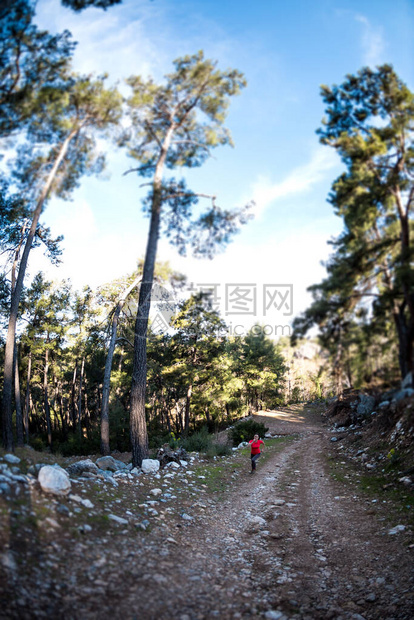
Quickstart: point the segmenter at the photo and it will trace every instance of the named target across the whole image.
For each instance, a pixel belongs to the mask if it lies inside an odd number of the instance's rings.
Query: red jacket
[[[251,453],[252,455],[259,454],[260,452],[260,445],[263,444],[264,446],[264,442],[260,439],[258,441],[250,440],[249,442],[251,446]]]

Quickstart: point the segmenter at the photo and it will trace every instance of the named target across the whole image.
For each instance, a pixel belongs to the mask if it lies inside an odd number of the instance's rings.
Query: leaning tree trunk
[[[71,140],[76,135],[77,131],[72,131],[62,144],[36,205],[33,215],[32,221],[20,263],[16,284],[12,293],[8,329],[5,348],[3,392],[2,405],[3,433],[3,443],[6,450],[14,450],[14,443],[12,425],[12,406],[14,346],[19,305],[22,292],[24,279],[29,255],[35,235],[39,219],[46,199],[50,191],[51,186],[61,163],[65,156]]]
[[[104,455],[110,455],[109,434],[109,404],[110,382],[112,363],[116,344],[118,320],[123,307],[129,295],[137,285],[141,277],[137,277],[134,281],[124,292],[118,302],[112,317],[111,336],[106,359],[102,395],[101,420],[101,453]]]
[[[150,227],[143,270],[135,328],[134,341],[134,353],[131,394],[130,425],[130,430],[132,449],[132,460],[135,467],[140,467],[143,459],[148,456],[148,439],[145,410],[147,368],[147,331],[151,300],[151,291],[153,283],[159,233],[162,201],[162,177],[163,169],[175,127],[171,125],[167,131],[156,167],[154,176]]]
[[[131,438],[133,466],[140,467],[143,459],[148,457],[148,440],[145,411],[147,367],[147,332],[150,307],[150,300],[158,241],[160,220],[160,206],[153,210],[141,285],[140,290],[138,309],[135,325],[134,346],[134,355],[131,394],[130,428]]]

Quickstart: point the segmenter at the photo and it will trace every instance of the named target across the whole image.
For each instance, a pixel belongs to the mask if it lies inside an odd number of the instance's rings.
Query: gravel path
[[[192,520],[166,521],[144,535],[107,537],[98,541],[87,537],[77,542],[69,539],[57,540],[42,549],[39,559],[54,577],[45,578],[43,584],[33,555],[33,577],[23,582],[18,570],[8,572],[9,586],[15,590],[14,604],[2,605],[1,618],[46,618],[118,620],[192,620],[254,618],[315,620],[320,619],[411,620],[414,616],[414,583],[412,533],[408,530],[392,536],[389,531],[396,522],[390,521],[387,507],[357,494],[354,486],[335,481],[329,473],[330,437],[318,418],[292,408],[263,419],[273,432],[295,435],[284,448],[265,462],[259,460],[257,474],[249,475],[248,468],[234,475],[234,488],[218,499],[202,493],[191,500],[197,517]]]

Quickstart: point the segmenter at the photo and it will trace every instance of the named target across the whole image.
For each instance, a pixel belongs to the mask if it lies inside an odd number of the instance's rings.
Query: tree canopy
[[[387,316],[393,323],[398,344],[400,373],[403,378],[413,367],[414,315],[414,279],[412,234],[413,228],[414,182],[414,96],[389,64],[374,69],[364,68],[355,75],[349,75],[341,86],[321,87],[327,114],[319,131],[321,142],[335,149],[347,168],[334,183],[329,198],[336,214],[342,218],[345,230],[333,243],[334,252],[327,265],[327,279],[311,288],[316,301],[295,324],[297,333],[304,334],[314,322],[320,326],[324,341],[334,345],[338,365],[347,333],[355,323],[369,312],[373,323],[382,321],[381,317]]]

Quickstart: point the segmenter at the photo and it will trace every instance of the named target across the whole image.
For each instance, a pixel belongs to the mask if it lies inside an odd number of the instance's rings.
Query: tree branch
[[[126,342],[133,350],[134,346],[133,343],[132,343],[127,339],[124,337],[120,337],[116,339],[116,343],[123,341]]]
[[[125,171],[122,176],[126,176],[128,174],[132,172],[139,172],[146,169],[155,168],[155,164],[147,164],[149,165],[144,165],[137,168],[132,168],[128,170]]]
[[[163,196],[163,200],[169,200],[170,198],[181,197],[189,197],[194,196],[198,197],[211,199],[213,207],[215,208],[217,207],[216,202],[217,197],[213,195],[203,194],[203,193],[181,192],[176,192],[178,193],[171,194],[164,197]]]

